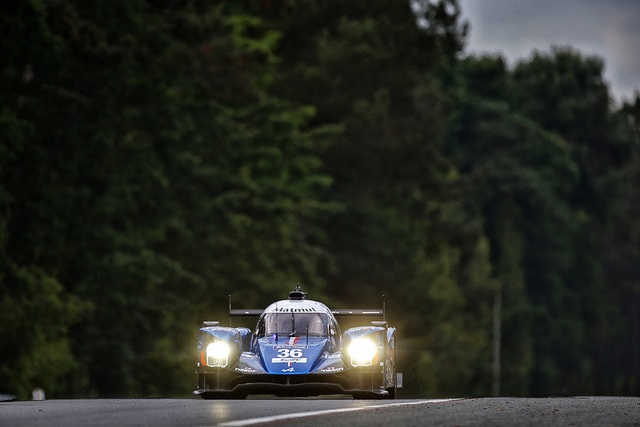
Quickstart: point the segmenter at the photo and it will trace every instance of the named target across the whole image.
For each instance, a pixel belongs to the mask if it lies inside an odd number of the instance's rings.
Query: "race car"
[[[200,329],[197,346],[198,360],[196,365],[197,387],[194,393],[205,399],[244,398],[250,394],[273,394],[277,396],[314,396],[332,394],[348,394],[357,399],[372,398],[395,398],[396,390],[402,385],[397,383],[396,362],[396,329],[387,325],[384,303],[382,309],[349,309],[331,310],[325,304],[308,299],[306,293],[298,285],[286,299],[271,304],[264,309],[232,309],[229,303],[230,325],[233,318],[243,316],[259,316],[253,333],[248,327],[221,326],[219,321],[205,321]],[[342,333],[337,319],[343,316],[359,316],[379,319],[367,325],[351,327]]]

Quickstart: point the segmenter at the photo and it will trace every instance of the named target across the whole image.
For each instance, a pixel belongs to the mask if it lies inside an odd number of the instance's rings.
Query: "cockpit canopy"
[[[335,332],[335,326],[333,328],[330,316],[324,313],[308,313],[266,313],[259,319],[257,327],[257,334],[259,337],[276,335],[281,336],[302,336],[306,335],[313,336],[327,336]]]

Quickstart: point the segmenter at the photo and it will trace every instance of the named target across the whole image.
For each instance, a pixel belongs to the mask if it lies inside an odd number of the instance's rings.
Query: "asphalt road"
[[[534,399],[514,398],[495,398],[440,400],[355,400],[337,397],[329,399],[257,399],[220,401],[195,399],[140,399],[16,401],[0,403],[0,426],[155,426],[209,426],[232,427],[269,425],[293,427],[298,426],[338,427],[347,426],[497,426],[640,426],[640,397],[587,397]]]

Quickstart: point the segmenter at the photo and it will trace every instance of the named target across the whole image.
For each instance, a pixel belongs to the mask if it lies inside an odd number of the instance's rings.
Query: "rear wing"
[[[331,312],[336,316],[359,316],[378,317],[382,317],[382,321],[386,321],[386,298],[384,294],[382,296],[382,309],[336,309]]]
[[[340,316],[380,316],[384,317],[385,313],[384,314],[384,309],[336,309],[331,311],[333,315]]]
[[[381,309],[338,309],[332,310],[332,314],[337,317],[342,317],[341,323],[344,321],[350,323],[344,318],[362,317],[377,318],[382,320],[372,320],[371,324],[375,326],[380,326],[386,328],[389,326],[386,320],[385,311],[384,307]]]
[[[331,311],[333,315],[340,316],[384,316],[384,309],[336,309]],[[245,317],[260,316],[264,311],[264,309],[229,309],[229,316],[234,317]]]
[[[388,323],[386,320],[386,298],[385,294],[382,294],[382,307],[379,309],[375,308],[359,309],[336,309],[332,310],[332,314],[337,317],[346,317],[346,318],[359,316],[360,317],[375,317],[381,320],[375,320],[370,322],[375,326],[380,326],[386,328],[388,327]]]
[[[347,316],[382,317],[382,321],[386,320],[386,303],[383,295],[383,305],[381,309],[335,309],[331,311],[334,316]],[[264,309],[246,308],[248,309],[238,309],[232,308],[231,301],[231,295],[229,295],[229,315],[230,319],[236,317],[259,317],[264,311]]]
[[[230,307],[229,312],[229,316],[232,317],[249,317],[260,316],[264,311],[264,309],[231,309]]]

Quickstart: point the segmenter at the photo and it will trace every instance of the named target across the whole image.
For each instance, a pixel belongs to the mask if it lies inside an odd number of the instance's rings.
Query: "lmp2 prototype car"
[[[222,327],[218,321],[205,321],[199,331],[196,394],[206,399],[233,398],[244,398],[249,394],[274,394],[278,396],[312,396],[330,394],[349,394],[356,398],[395,398],[397,385],[395,328],[387,326],[384,309],[353,309],[330,310],[325,304],[307,299],[307,295],[297,286],[288,299],[275,302],[264,309],[232,309],[229,303],[230,318],[241,316],[259,316],[255,330],[244,327]],[[365,326],[352,327],[341,333],[336,316],[366,316],[381,319]]]

